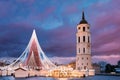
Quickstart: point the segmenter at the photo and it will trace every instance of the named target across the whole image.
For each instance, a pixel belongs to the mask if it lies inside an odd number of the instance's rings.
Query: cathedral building
[[[88,70],[92,69],[91,56],[91,37],[90,30],[90,26],[86,20],[85,17],[84,12],[82,12],[82,18],[78,25],[77,26],[77,30],[76,37],[77,41],[76,46],[77,50],[76,48],[77,51],[75,52],[77,53],[76,58],[76,69],[79,70]]]

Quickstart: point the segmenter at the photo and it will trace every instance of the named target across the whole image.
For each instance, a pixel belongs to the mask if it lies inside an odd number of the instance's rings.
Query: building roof
[[[84,11],[82,13],[82,20],[78,23],[81,24],[87,24],[89,23],[85,20]]]
[[[16,69],[15,70],[15,71],[19,70],[28,71],[25,69],[20,67]]]

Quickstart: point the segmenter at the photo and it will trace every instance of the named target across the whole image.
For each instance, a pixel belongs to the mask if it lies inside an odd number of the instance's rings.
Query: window
[[[88,29],[89,31],[89,26],[87,27]]]
[[[80,52],[80,47],[79,49],[79,54]]]
[[[85,53],[85,48],[83,48],[83,53]]]
[[[83,36],[83,42],[85,42],[85,36]]]
[[[78,37],[78,43],[80,43],[80,37]]]
[[[85,31],[85,27],[83,27],[83,31]]]
[[[84,59],[82,56],[82,61]]]
[[[88,63],[87,64],[88,66]]]
[[[88,56],[87,59],[88,61]]]
[[[88,35],[88,44],[90,42],[89,37]]]
[[[86,66],[84,66],[84,69],[86,69]]]

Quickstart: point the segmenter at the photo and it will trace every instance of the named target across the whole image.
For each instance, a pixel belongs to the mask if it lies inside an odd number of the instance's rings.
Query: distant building
[[[120,73],[120,68],[115,68],[115,72],[117,73]]]
[[[72,62],[68,64],[65,66],[70,67],[74,69],[76,68],[76,62]]]
[[[95,63],[91,66],[93,66],[93,69],[95,69],[95,74],[99,74],[100,72],[100,65],[96,63]]]
[[[100,66],[100,72],[105,72],[106,67],[107,63],[108,62],[101,61],[98,63]]]
[[[14,76],[18,78],[24,77],[28,77],[28,74],[27,70],[21,67],[20,67],[16,69],[15,70]]]
[[[117,64],[120,68],[120,59],[117,63]]]

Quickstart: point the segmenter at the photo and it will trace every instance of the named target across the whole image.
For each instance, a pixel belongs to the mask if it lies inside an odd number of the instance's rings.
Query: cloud
[[[28,42],[31,35],[33,29],[35,28],[38,36],[38,38],[42,48],[46,54],[47,55],[51,57],[52,56],[62,56],[60,57],[67,56],[75,56],[76,54],[76,34],[75,36],[77,24],[78,23],[80,22],[82,9],[84,9],[85,13],[86,20],[89,22],[91,30],[92,42],[92,55],[94,56],[101,55],[119,55],[120,49],[119,43],[120,39],[119,36],[120,36],[119,32],[120,30],[119,26],[120,26],[119,20],[120,21],[119,13],[120,15],[119,6],[120,1],[119,0],[113,1],[109,0],[103,1],[102,0],[98,1],[94,0],[88,1],[84,0],[78,1],[71,0],[67,1],[59,1],[59,2],[55,0],[50,1],[44,0],[41,1],[37,0],[19,0],[13,1],[5,0],[1,0],[0,3],[0,9],[1,7],[0,16],[0,50],[1,56],[13,56],[18,57],[25,48]]]
[[[104,61],[108,63],[110,63],[114,65],[118,64],[117,63],[120,59],[120,55],[108,55],[110,56],[106,55],[98,55],[100,56],[94,55],[96,56],[92,56],[92,63],[98,63],[102,61]],[[74,62],[76,59],[76,57],[54,57],[50,58],[51,61],[55,63],[62,64],[67,64],[71,62]],[[112,60],[111,61],[111,59],[112,59]]]
[[[70,56],[75,55],[75,35],[74,37],[75,33],[70,33],[72,31],[73,32],[73,30],[76,30],[71,27],[64,27],[62,28],[57,28],[53,30],[50,30],[45,33],[47,33],[46,37],[47,37],[45,41],[46,41],[44,45],[43,43],[43,48],[46,53],[49,53],[54,55],[55,56]]]
[[[63,22],[62,21],[55,18],[51,16],[51,17],[46,18],[41,24],[41,28],[42,27],[45,29],[49,29],[47,30],[53,29],[59,27],[63,25]]]
[[[97,56],[98,55],[92,57],[92,61],[98,63],[100,61],[105,61],[112,64],[116,65],[117,63],[120,59],[120,55],[103,55],[99,56],[101,55]],[[111,59],[112,59],[112,60],[111,61]]]
[[[36,0],[16,0],[17,4],[18,3],[29,5],[32,5],[35,1]]]
[[[104,61],[108,63],[110,63],[114,65],[118,64],[117,63],[120,59],[120,55],[108,55],[110,56],[106,55],[98,55],[100,56],[94,55],[96,56],[92,56],[92,63],[99,63],[100,61]],[[76,57],[54,57],[50,58],[51,61],[55,63],[62,64],[67,64],[71,62],[74,62],[76,59]],[[111,59],[112,59],[112,60],[111,61]]]
[[[49,59],[51,60],[51,61],[58,64],[67,64],[75,61],[75,57],[53,57]]]
[[[10,55],[6,55],[6,56],[15,57],[21,56],[20,55],[24,50],[28,43],[31,35],[32,33],[32,31],[35,27],[39,41],[43,50],[46,54],[47,55],[51,57],[52,56],[71,56],[75,55],[75,33],[71,33],[69,32],[74,32],[75,28],[74,30],[73,27],[62,26],[64,27],[62,28],[58,28],[51,30],[45,30],[42,28],[36,27],[23,23],[13,23],[15,24],[4,25],[4,27],[0,27],[1,32],[0,37],[0,48],[1,58],[4,54],[5,57],[4,52],[5,52]],[[1,26],[3,26],[2,24]],[[16,31],[13,31],[14,30]]]
[[[94,26],[98,26],[94,28],[94,32],[92,33],[93,35],[93,40],[92,38],[93,43],[92,46],[95,51],[95,49],[98,50],[96,53],[98,52],[98,54],[100,50],[102,55],[103,54],[105,54],[103,53],[110,54],[115,54],[113,53],[119,54],[120,50],[118,49],[120,48],[119,44],[120,46],[119,42],[120,38],[119,37],[120,35],[118,34],[120,29],[118,26],[120,26],[119,22],[118,22],[120,18],[116,17],[116,19],[113,15],[112,17],[111,14],[107,14],[105,18],[105,16],[100,18],[99,17],[99,21],[98,19],[95,24],[97,24]],[[115,14],[118,15],[117,13],[120,13],[118,12]],[[106,51],[107,52],[102,52],[102,51]]]
[[[92,17],[91,16],[92,20],[91,25],[92,30],[91,28],[92,36],[92,54],[95,55],[104,55],[104,54],[108,55],[112,55],[117,54],[119,55],[120,50],[118,49],[120,49],[119,42],[120,38],[119,37],[120,35],[118,34],[120,29],[119,27],[120,25],[119,21],[120,19],[119,15],[120,11],[118,9],[118,5],[119,1],[118,3],[112,1],[109,1],[105,2],[97,2],[96,4],[92,4],[90,8],[91,9],[95,10],[91,13],[90,13]]]
[[[106,55],[99,55],[101,56],[94,55],[96,56],[92,56],[92,63],[98,63],[102,61],[104,61],[108,63],[110,63],[114,65],[118,64],[117,63],[120,59],[120,55],[108,55],[110,56]],[[63,57],[56,56],[48,58],[54,63],[61,64],[67,64],[75,61],[76,59],[76,57]],[[11,63],[18,58],[12,57],[6,56],[8,57],[5,56],[1,58],[0,57],[0,61],[6,62],[10,62]],[[112,59],[112,60],[111,61],[111,59]]]
[[[6,52],[6,56],[10,56],[15,57],[16,55],[16,57],[20,56],[20,53],[24,50],[25,46],[25,42],[26,43],[28,39],[26,39],[30,36],[26,37],[27,36],[22,34],[25,34],[30,35],[29,31],[30,33],[32,30],[29,25],[29,28],[27,28],[27,25],[23,25],[22,23],[22,25],[18,24],[10,24],[8,25],[0,25],[1,26],[3,27],[0,27],[1,34],[0,35],[0,52],[1,56],[0,54],[1,58],[3,55],[5,56],[4,52],[5,54]]]

